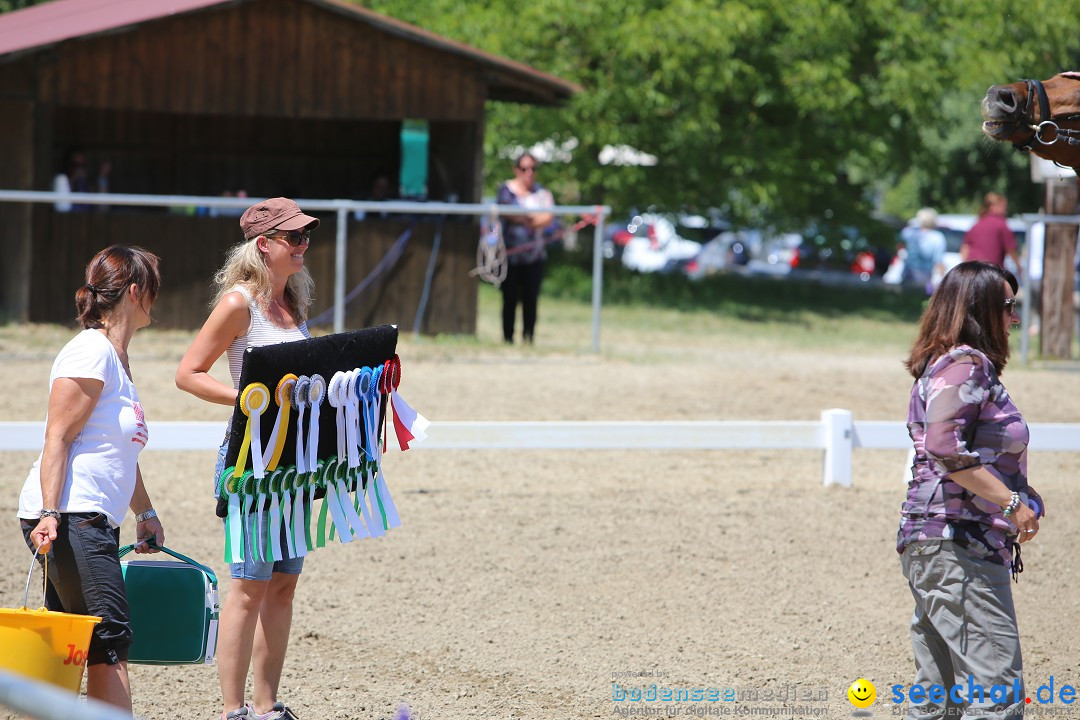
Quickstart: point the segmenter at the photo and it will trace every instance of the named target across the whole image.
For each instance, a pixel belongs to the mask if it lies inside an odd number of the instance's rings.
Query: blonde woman
[[[179,365],[175,378],[177,387],[210,402],[233,406],[237,397],[243,353],[247,348],[309,338],[306,320],[314,283],[303,262],[312,231],[320,221],[303,213],[295,202],[286,198],[272,198],[248,208],[239,220],[245,239],[231,250],[223,268],[214,276],[217,289],[211,313]],[[220,617],[217,661],[224,708],[220,716],[226,720],[290,720],[296,717],[277,697],[290,631],[294,593],[304,558],[265,562],[252,559],[230,565],[231,583]],[[221,354],[227,354],[233,383],[231,388],[210,377],[209,370]],[[253,696],[250,704],[246,702],[245,689],[249,666],[253,666]],[[226,442],[221,446],[214,478],[214,486],[224,469]]]

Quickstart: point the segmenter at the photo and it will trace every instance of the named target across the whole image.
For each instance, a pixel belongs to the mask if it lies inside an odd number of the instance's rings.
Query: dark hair
[[[98,327],[120,302],[130,285],[135,284],[140,290],[140,300],[149,296],[152,304],[158,296],[161,284],[159,266],[160,258],[143,248],[114,245],[97,253],[88,264],[85,272],[86,284],[76,291],[75,298],[78,320],[84,328]]]
[[[1015,293],[1019,287],[1016,277],[996,264],[982,261],[967,261],[958,265],[947,273],[931,298],[922,318],[918,337],[905,364],[910,373],[920,379],[930,362],[960,345],[967,345],[983,353],[992,363],[997,373],[1002,373],[1009,356],[1007,325],[1005,318],[1005,282]]]
[[[533,160],[534,164],[540,164],[536,157],[529,151],[525,151],[519,154],[515,160],[514,165],[515,168],[520,168],[520,164],[523,159],[528,158]]]

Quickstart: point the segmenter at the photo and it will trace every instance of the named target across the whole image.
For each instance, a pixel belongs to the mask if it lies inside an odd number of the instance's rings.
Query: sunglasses
[[[1015,308],[1016,302],[1016,298],[1009,298],[1004,300],[1005,310],[1011,311]]]
[[[290,246],[299,246],[302,244],[310,244],[311,234],[310,230],[298,230],[283,232],[279,232],[271,234],[267,234],[266,237],[271,238],[280,238],[286,240]]]
[[[529,172],[536,172],[536,165],[531,165],[529,166],[518,166],[518,170],[524,173]]]

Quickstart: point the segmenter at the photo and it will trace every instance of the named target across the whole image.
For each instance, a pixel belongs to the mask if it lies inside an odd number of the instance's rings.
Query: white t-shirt
[[[148,440],[148,430],[135,387],[129,378],[111,342],[98,330],[88,329],[73,338],[60,352],[54,362],[50,376],[50,389],[57,378],[83,378],[100,380],[104,383],[101,395],[85,425],[70,447],[66,475],[58,507],[61,512],[100,512],[106,515],[114,528],[119,526],[129,507],[135,486],[138,456]],[[42,506],[39,455],[24,484],[20,497],[18,518],[37,519]]]

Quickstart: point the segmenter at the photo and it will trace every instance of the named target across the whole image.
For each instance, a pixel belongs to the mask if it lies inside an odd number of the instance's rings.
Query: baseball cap
[[[246,241],[273,230],[289,231],[305,228],[315,229],[319,224],[319,219],[303,213],[295,201],[282,197],[276,197],[259,202],[245,210],[240,219],[240,224]]]

